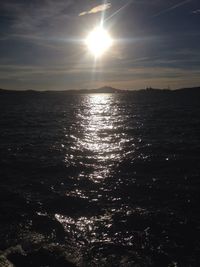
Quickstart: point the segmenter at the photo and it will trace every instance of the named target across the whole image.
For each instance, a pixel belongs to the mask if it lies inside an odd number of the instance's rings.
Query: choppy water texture
[[[199,176],[200,128],[200,115],[199,98],[191,95],[167,93],[157,94],[106,94],[70,95],[58,93],[26,94],[0,95],[0,176],[0,266],[9,266],[9,262],[18,267],[29,266],[128,266],[141,267],[145,266],[172,267],[200,266],[200,216],[199,212],[200,184]]]

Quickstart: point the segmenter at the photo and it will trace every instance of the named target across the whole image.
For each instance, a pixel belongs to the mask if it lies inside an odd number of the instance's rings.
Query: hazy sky
[[[194,0],[135,0],[131,1],[125,0],[100,1],[90,0],[28,0],[7,0],[0,3],[0,88],[17,89],[58,90],[88,88],[95,88],[106,85],[124,89],[137,89],[149,86],[163,88],[175,88],[200,85],[200,0]],[[103,15],[105,19],[104,25],[115,40],[113,47],[99,60],[94,65],[94,58],[87,50],[83,42],[88,32],[98,25]]]

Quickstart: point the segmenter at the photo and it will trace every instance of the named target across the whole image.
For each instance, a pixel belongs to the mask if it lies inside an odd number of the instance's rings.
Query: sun
[[[113,41],[109,33],[103,27],[99,26],[99,27],[94,28],[88,35],[85,40],[85,43],[89,51],[97,58],[101,56],[112,46],[113,42]]]

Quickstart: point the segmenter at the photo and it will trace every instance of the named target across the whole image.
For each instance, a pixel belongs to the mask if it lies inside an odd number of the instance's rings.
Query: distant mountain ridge
[[[104,93],[130,93],[146,93],[150,94],[155,93],[182,93],[180,92],[189,93],[200,93],[200,87],[192,87],[176,89],[172,90],[168,89],[160,89],[150,88],[134,90],[117,89],[112,87],[106,86],[103,87],[95,89],[89,89],[69,90],[63,90],[59,91],[53,90],[42,91],[34,90],[17,90],[1,89],[0,87],[0,94],[5,93],[27,93],[32,94],[39,93],[43,94],[44,93],[58,93],[77,94],[92,94],[99,93],[97,94]]]
[[[125,90],[118,89],[111,87],[107,86],[103,86],[105,87],[101,87],[96,89],[86,89],[72,90],[68,90],[65,92],[80,93],[121,93],[125,92],[125,91]],[[127,91],[126,89],[126,93]]]

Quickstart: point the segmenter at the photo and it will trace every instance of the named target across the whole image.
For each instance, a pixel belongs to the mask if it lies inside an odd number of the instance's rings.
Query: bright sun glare
[[[100,27],[97,27],[90,32],[85,40],[85,42],[89,50],[95,57],[96,58],[102,56],[112,45],[113,41],[111,37],[107,31],[102,27],[98,26]]]

